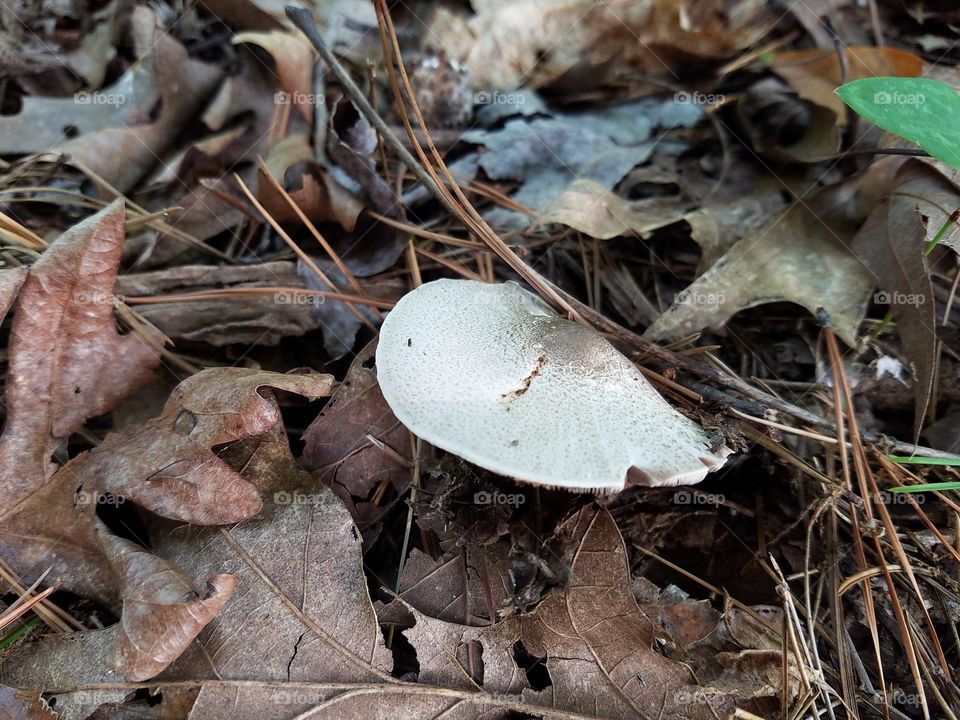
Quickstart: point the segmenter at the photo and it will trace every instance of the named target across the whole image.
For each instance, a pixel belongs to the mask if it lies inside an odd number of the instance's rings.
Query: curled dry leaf
[[[512,283],[490,285],[466,280],[438,280],[421,286],[401,299],[382,326],[377,355],[378,378],[384,397],[399,420],[423,439],[492,471],[528,482],[579,491],[614,492],[624,488],[629,470],[635,469],[635,481],[646,486],[692,484],[723,464],[731,450],[712,440],[702,428],[673,409],[653,388],[638,369],[597,332],[555,315],[538,297]]]
[[[934,295],[925,253],[927,246],[960,206],[960,188],[934,167],[920,160],[884,159],[877,163],[896,171],[889,194],[878,204],[850,244],[850,249],[869,271],[872,279],[882,290],[876,297],[879,302],[889,305],[894,316],[905,354],[910,361],[915,386],[915,434],[920,431],[931,396],[935,371],[937,335]]]
[[[574,542],[571,558],[571,582],[565,593],[548,597],[533,613],[509,618],[491,627],[470,627],[430,618],[396,601],[382,610],[382,618],[415,623],[403,633],[416,651],[420,669],[418,682],[463,689],[482,690],[481,699],[486,694],[519,694],[527,704],[526,711],[538,716],[540,705],[560,711],[610,718],[658,717],[687,719],[724,717],[732,709],[739,685],[732,690],[718,679],[708,692],[696,682],[715,674],[717,670],[673,661],[653,649],[656,634],[664,634],[637,605],[630,590],[627,553],[615,523],[606,511],[587,507],[568,521]],[[518,648],[545,669],[549,684],[535,689],[522,674],[516,659]],[[779,690],[765,683],[754,697],[776,698]],[[468,662],[467,648],[472,648],[473,663]]]
[[[121,504],[130,501],[176,520],[168,526],[170,532],[186,532],[183,521],[204,524],[237,522],[256,514],[262,507],[259,483],[277,470],[247,458],[238,464],[254,475],[246,477],[226,463],[223,452],[214,455],[213,448],[266,435],[274,445],[285,440],[276,401],[263,393],[267,386],[316,398],[330,392],[331,376],[287,375],[236,368],[217,368],[202,372],[177,386],[162,415],[129,434],[108,436],[101,446],[71,461],[5,525],[1,548],[10,550],[10,537],[30,539],[23,552],[10,562],[30,578],[52,564],[67,586],[122,610],[120,622],[103,630],[42,642],[21,657],[28,658],[14,676],[35,678],[20,685],[49,685],[38,673],[79,672],[68,668],[82,658],[87,670],[102,680],[122,678],[145,680],[162,671],[191,644],[198,633],[221,611],[237,582],[227,566],[210,569],[190,566],[188,558],[166,552],[154,537],[151,552],[112,535],[95,517],[95,505],[104,498]],[[208,578],[206,591],[195,590],[191,577]],[[73,489],[79,483],[80,490],[75,511]],[[70,650],[58,658],[55,648],[62,646]],[[23,567],[33,562],[29,575]]]
[[[308,709],[316,695],[311,685],[321,685],[320,697],[335,695],[355,685],[375,688],[392,684],[390,655],[384,646],[363,573],[359,536],[347,511],[333,494],[296,466],[281,427],[231,446],[225,455],[267,499],[263,513],[230,529],[194,527],[154,517],[147,520],[154,553],[177,564],[188,577],[216,577],[228,572],[240,589],[212,623],[156,682],[194,683],[198,692],[189,717],[207,720],[227,719],[292,718]],[[48,637],[20,650],[16,666],[4,668],[5,678],[16,686],[42,686],[56,695],[59,708],[70,708],[71,717],[86,717],[110,686],[117,679],[110,669],[112,639],[99,630],[68,637]]]
[[[281,92],[288,94],[286,98],[277,97],[278,101],[289,102],[301,115],[309,126],[312,125],[314,104],[311,100],[313,96],[314,51],[300,36],[292,33],[275,30],[267,32],[249,32],[239,33],[231,39],[232,44],[249,43],[257,45],[267,51],[273,58]]]

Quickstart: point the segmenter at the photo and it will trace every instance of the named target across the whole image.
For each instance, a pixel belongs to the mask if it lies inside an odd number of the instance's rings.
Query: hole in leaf
[[[531,688],[537,692],[553,685],[550,675],[545,663],[547,657],[536,657],[529,652],[521,640],[517,640],[513,646],[513,652],[514,660],[518,666],[524,670]]]

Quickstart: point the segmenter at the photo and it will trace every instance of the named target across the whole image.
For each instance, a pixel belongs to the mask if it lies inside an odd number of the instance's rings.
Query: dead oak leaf
[[[626,547],[610,514],[588,506],[569,521],[569,530],[575,542],[571,564],[571,581],[565,593],[548,597],[533,613],[510,617],[494,626],[469,627],[430,618],[407,606],[416,623],[403,633],[415,649],[420,667],[420,682],[458,688],[477,687],[488,693],[518,695],[528,705],[609,718],[659,717],[664,718],[720,718],[733,707],[730,699],[721,693],[708,697],[699,691],[692,669],[654,651],[654,624],[637,605],[630,589]],[[537,659],[549,675],[549,686],[533,689],[514,658],[517,648]],[[384,608],[384,617],[395,620],[403,618],[396,602]],[[471,644],[476,658],[472,665],[465,663]]]

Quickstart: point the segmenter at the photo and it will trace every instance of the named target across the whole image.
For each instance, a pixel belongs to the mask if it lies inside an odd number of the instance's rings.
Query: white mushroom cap
[[[417,436],[484,468],[522,481],[583,491],[612,492],[623,489],[629,469],[637,468],[641,484],[652,486],[694,484],[722,465],[730,450],[722,445],[717,450],[702,427],[673,409],[648,382],[638,369],[597,332],[558,316],[536,296],[513,283],[493,284],[447,279],[427,283],[403,297],[383,322],[376,357],[379,383],[384,397],[398,419]]]

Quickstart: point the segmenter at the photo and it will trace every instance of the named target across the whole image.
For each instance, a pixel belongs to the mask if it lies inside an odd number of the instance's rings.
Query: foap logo
[[[75,504],[79,506],[102,505],[110,505],[118,507],[126,502],[124,496],[113,493],[101,493],[82,490],[78,490],[75,495]]]
[[[126,95],[119,93],[110,93],[81,91],[74,95],[74,103],[81,105],[105,105],[120,106],[126,103],[127,99]]]
[[[874,301],[879,304],[906,306],[921,306],[927,303],[927,297],[921,293],[904,293],[897,291],[891,292],[883,291],[879,291],[874,294]]]
[[[323,495],[319,493],[304,493],[297,491],[292,492],[284,491],[275,492],[273,497],[275,505],[320,505],[323,501]]]
[[[725,102],[725,96],[722,94],[707,94],[695,91],[693,92],[681,91],[674,94],[674,102],[681,104],[689,104],[709,106],[720,105]]]
[[[681,505],[719,506],[725,502],[725,496],[721,494],[717,494],[701,492],[693,492],[682,490],[674,493],[672,500],[675,505]]]
[[[925,95],[922,93],[906,93],[894,91],[879,91],[874,94],[873,102],[878,105],[910,105],[917,106],[925,104]]]
[[[483,506],[496,505],[503,505],[517,507],[525,503],[525,495],[521,493],[508,494],[497,491],[492,492],[484,491],[480,491],[474,494],[473,500],[474,504]]]
[[[78,291],[73,294],[72,299],[73,303],[77,305],[113,305],[117,302],[124,302],[123,296],[95,291]]]
[[[524,104],[526,98],[523,93],[508,93],[496,91],[482,91],[474,93],[473,99],[475,105],[503,105],[518,106]]]
[[[674,304],[679,305],[708,306],[717,306],[725,303],[725,295],[722,293],[707,293],[701,292],[688,288],[674,295]]]
[[[887,505],[910,505],[912,500],[918,504],[923,504],[926,499],[925,495],[918,493],[895,493],[884,490],[875,494],[874,498],[877,503]]]
[[[285,291],[279,291],[274,294],[273,299],[276,304],[285,305],[294,305],[299,306],[308,305],[319,306],[325,304],[326,297],[313,295],[305,292]]]
[[[312,93],[294,92],[290,93],[283,91],[277,91],[274,96],[274,101],[275,105],[318,105],[324,103],[325,99],[324,95],[310,94]]]
[[[712,697],[702,690],[688,689],[690,690],[680,690],[674,693],[674,701],[676,705],[697,704],[701,704],[709,701]]]

